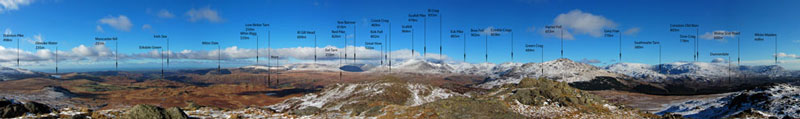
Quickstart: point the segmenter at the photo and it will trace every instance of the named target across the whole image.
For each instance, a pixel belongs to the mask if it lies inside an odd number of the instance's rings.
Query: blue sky
[[[680,43],[679,34],[695,34],[694,29],[683,29],[681,33],[669,32],[670,24],[699,24],[699,61],[708,62],[721,57],[708,55],[712,52],[729,52],[732,60],[741,55],[742,65],[769,65],[774,63],[774,38],[767,38],[763,41],[754,41],[754,33],[774,33],[778,35],[778,50],[782,66],[791,69],[800,69],[800,61],[796,55],[800,49],[793,47],[800,43],[796,36],[799,26],[798,1],[748,1],[742,0],[680,1],[650,1],[628,0],[596,1],[549,0],[494,0],[490,1],[422,0],[401,1],[381,0],[377,1],[347,0],[336,1],[322,0],[270,0],[248,1],[186,0],[163,1],[157,0],[110,0],[88,1],[54,0],[2,0],[9,2],[0,7],[0,29],[13,34],[24,34],[21,46],[23,51],[30,52],[30,57],[26,57],[22,67],[45,71],[52,71],[53,63],[52,57],[47,57],[48,52],[39,53],[32,42],[37,40],[58,42],[59,52],[68,53],[60,62],[61,69],[80,71],[85,70],[107,70],[113,68],[114,45],[108,41],[106,47],[95,45],[94,37],[119,37],[119,55],[126,55],[120,65],[126,69],[160,69],[160,60],[146,54],[152,50],[139,50],[139,46],[164,45],[163,39],[153,39],[153,34],[164,34],[169,36],[172,53],[188,50],[183,58],[176,57],[171,69],[215,67],[216,47],[200,45],[200,41],[218,41],[223,49],[235,47],[226,54],[228,61],[223,62],[223,68],[252,64],[256,58],[247,58],[256,47],[256,42],[252,40],[239,40],[240,34],[248,23],[269,23],[270,27],[257,29],[260,41],[258,46],[265,51],[267,29],[271,33],[272,47],[293,56],[286,62],[309,62],[304,47],[313,47],[313,40],[296,38],[298,30],[316,30],[319,47],[331,46],[340,47],[344,45],[342,39],[331,39],[331,31],[336,29],[338,20],[356,21],[356,36],[349,25],[346,33],[357,40],[357,47],[362,47],[365,42],[383,42],[383,39],[370,39],[369,30],[382,29],[388,32],[389,28],[370,28],[370,19],[387,19],[391,21],[392,51],[400,52],[411,47],[411,34],[401,32],[401,25],[414,25],[414,50],[423,51],[423,19],[416,23],[408,23],[408,14],[427,13],[427,9],[439,9],[441,18],[433,17],[427,19],[427,41],[428,53],[439,54],[439,20],[442,19],[443,54],[453,61],[462,61],[463,40],[450,38],[449,30],[461,30],[493,28],[513,28],[515,62],[540,62],[540,48],[531,53],[525,51],[524,44],[543,44],[545,61],[560,58],[560,38],[543,33],[546,25],[561,25],[572,38],[564,41],[565,57],[577,61],[582,61],[600,66],[617,63],[619,50],[618,38],[603,37],[602,29],[619,29],[623,38],[622,46],[623,62],[654,64],[659,63],[657,46],[646,46],[642,49],[635,49],[633,41],[660,41],[662,45],[662,63],[692,61],[693,43]],[[489,36],[489,62],[498,63],[511,61],[511,34],[502,32],[502,36]],[[467,37],[467,62],[476,63],[484,62],[484,37]],[[0,65],[10,67],[16,66],[16,42],[0,42],[0,46],[4,47]],[[737,53],[737,37],[727,37],[723,40],[706,39],[715,31],[738,31],[741,42],[741,54]],[[374,59],[363,59],[363,62],[377,63]],[[352,38],[348,38],[348,45],[352,45]],[[266,53],[260,52],[263,61]]]

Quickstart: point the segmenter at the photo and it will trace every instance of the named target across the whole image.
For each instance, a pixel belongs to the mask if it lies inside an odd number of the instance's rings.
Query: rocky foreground
[[[334,84],[326,87],[322,91],[288,99],[280,103],[263,107],[254,107],[235,109],[221,109],[191,104],[181,108],[174,107],[164,108],[148,105],[137,105],[129,108],[111,109],[94,111],[86,109],[67,108],[42,112],[29,111],[24,113],[6,117],[33,118],[129,118],[133,119],[146,118],[180,119],[187,118],[535,118],[663,118],[656,115],[646,113],[620,105],[610,103],[598,97],[571,87],[565,83],[543,79],[524,79],[518,84],[509,84],[490,89],[452,89],[401,81],[389,78],[385,80],[346,84]]]
[[[725,97],[706,100],[692,101],[673,105],[655,114],[648,113],[621,105],[612,103],[592,94],[570,87],[567,83],[550,80],[526,78],[521,80],[518,84],[508,84],[489,89],[462,87],[442,87],[403,81],[388,76],[385,80],[356,83],[331,84],[318,92],[287,99],[280,103],[266,106],[257,106],[233,109],[228,109],[204,106],[190,103],[182,107],[162,107],[150,105],[136,105],[122,108],[95,110],[78,107],[55,109],[45,104],[30,101],[25,102],[8,99],[0,99],[0,110],[2,118],[108,118],[143,119],[231,118],[584,118],[601,119],[682,118],[788,118],[797,117],[800,88],[793,84],[782,84],[733,93]]]
[[[669,107],[657,113],[660,114],[673,114],[684,115],[685,117],[703,119],[726,118],[796,118],[800,117],[800,87],[797,83],[791,84],[780,84],[772,86],[759,87],[754,89],[730,93],[729,95],[723,97],[704,100],[694,100],[672,105]]]
[[[489,90],[477,90],[461,93],[456,92],[446,89],[424,85],[404,82],[386,81],[352,84],[341,84],[327,88],[320,93],[307,95],[290,99],[278,104],[266,107],[277,112],[303,117],[316,118],[361,118],[366,117],[389,118],[646,118],[651,115],[643,113],[606,102],[597,97],[570,87],[564,83],[541,79],[525,79],[519,84],[507,85]]]

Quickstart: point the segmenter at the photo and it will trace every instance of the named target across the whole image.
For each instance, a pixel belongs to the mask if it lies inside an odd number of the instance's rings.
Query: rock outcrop
[[[124,118],[129,119],[188,119],[188,117],[180,108],[174,107],[166,109],[157,106],[140,104],[133,107],[128,110],[125,114]]]

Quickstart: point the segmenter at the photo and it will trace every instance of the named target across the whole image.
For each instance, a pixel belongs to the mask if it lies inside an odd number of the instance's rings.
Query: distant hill
[[[14,68],[4,67],[0,67],[0,81],[15,80],[27,78],[38,77],[44,77],[47,75],[46,74],[25,69]]]

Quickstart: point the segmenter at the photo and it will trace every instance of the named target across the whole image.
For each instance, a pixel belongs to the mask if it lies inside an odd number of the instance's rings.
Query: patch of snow
[[[391,70],[395,72],[417,73],[451,73],[452,69],[453,69],[449,64],[438,62],[431,62],[418,59],[410,59],[398,64],[391,67],[392,68]],[[387,68],[389,67],[382,66],[384,67],[377,68],[373,68],[370,72],[384,72],[390,69]]]
[[[442,99],[445,99],[458,94],[451,91],[440,88],[427,85],[409,83],[407,84],[408,88],[408,89],[411,93],[411,99],[408,104],[411,106],[416,106],[431,102]],[[425,93],[426,91],[428,95],[422,95],[422,93]]]
[[[658,72],[657,70],[652,70],[653,66],[645,64],[635,63],[617,63],[604,67],[604,69],[614,72],[624,74],[628,76],[633,77],[644,79],[653,80],[662,80],[667,78],[667,76]]]
[[[753,77],[768,77],[772,78],[781,77],[793,77],[800,76],[798,72],[794,71],[785,71],[782,67],[774,65],[768,66],[738,66],[734,64],[724,63],[689,62],[673,62],[675,63],[670,63],[654,65],[641,64],[637,63],[618,63],[603,67],[606,70],[622,74],[642,80],[650,82],[659,82],[668,81],[672,79],[703,79],[707,80],[726,79],[730,77],[738,77],[742,76]]]
[[[247,66],[242,66],[241,68],[247,69],[251,69],[266,70],[285,70],[290,69],[285,66],[274,66],[258,65],[249,65]]]
[[[333,65],[316,63],[298,63],[294,64],[285,65],[287,66],[289,70],[310,70],[327,71],[340,71],[339,67],[337,65]]]
[[[367,100],[374,96],[386,93],[397,93],[395,92],[387,92],[387,89],[392,87],[399,86],[409,91],[410,93],[405,106],[416,106],[442,99],[445,99],[454,96],[462,96],[462,95],[449,90],[429,85],[409,83],[404,84],[392,83],[359,83],[357,84],[339,84],[329,87],[318,93],[307,94],[303,96],[290,98],[280,103],[268,106],[266,107],[277,111],[278,112],[284,112],[295,109],[304,109],[310,107],[320,108],[324,110],[333,111],[340,110],[341,107],[348,104],[357,103],[357,101]]]
[[[745,110],[752,109],[761,114],[767,116],[774,116],[780,118],[788,117],[795,118],[800,117],[800,86],[785,84],[779,84],[765,89],[761,88],[737,92],[724,97],[701,100],[694,100],[672,105],[658,112],[657,114],[662,114],[671,113],[684,115],[685,117],[706,119],[707,118],[721,118],[733,115]]]
[[[30,70],[17,68],[3,67],[0,66],[0,81],[13,80],[21,79],[26,78],[40,76],[44,76],[37,72],[35,72]]]

